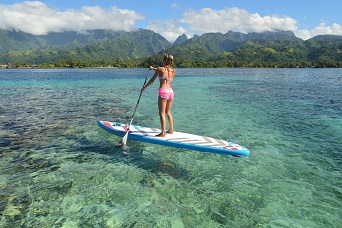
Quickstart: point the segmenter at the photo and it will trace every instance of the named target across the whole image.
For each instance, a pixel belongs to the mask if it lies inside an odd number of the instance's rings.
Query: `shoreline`
[[[35,66],[30,66],[24,67],[26,66],[19,67],[7,65],[0,65],[0,69],[37,69],[37,68],[41,69],[45,68],[47,69],[56,68],[61,69],[59,68],[71,69],[75,69],[88,68],[92,68],[96,69],[101,68],[110,68],[108,69],[115,68],[119,68],[121,67],[116,67],[110,66],[104,67],[100,66],[96,67],[67,67],[69,66],[62,67],[50,66],[52,67],[46,66],[41,66],[33,65]]]

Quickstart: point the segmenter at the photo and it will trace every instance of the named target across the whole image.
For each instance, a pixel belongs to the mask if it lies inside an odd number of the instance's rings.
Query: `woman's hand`
[[[149,66],[149,69],[152,70],[156,70],[158,69],[152,66]]]

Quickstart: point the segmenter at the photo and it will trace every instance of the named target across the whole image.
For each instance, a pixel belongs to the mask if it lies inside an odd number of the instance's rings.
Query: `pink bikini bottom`
[[[173,100],[174,96],[174,92],[173,92],[172,88],[159,88],[159,97],[163,98],[161,99]]]

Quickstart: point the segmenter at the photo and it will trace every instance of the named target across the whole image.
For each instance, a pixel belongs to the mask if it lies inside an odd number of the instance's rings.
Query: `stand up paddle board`
[[[168,134],[164,137],[155,137],[162,131],[160,129],[141,126],[131,125],[129,131],[128,135],[128,139],[162,145],[179,148],[185,148],[203,152],[207,152],[237,156],[244,156],[250,153],[248,149],[240,145],[222,140],[209,137],[202,136],[191,134],[179,132],[175,132],[172,134]],[[123,137],[127,133],[128,125],[120,123],[115,122],[111,122],[98,120],[98,125],[103,129],[112,134]]]

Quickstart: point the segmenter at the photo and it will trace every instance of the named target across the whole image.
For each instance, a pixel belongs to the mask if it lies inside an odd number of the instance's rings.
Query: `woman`
[[[155,81],[158,76],[160,84],[159,89],[158,105],[161,127],[162,132],[155,136],[159,137],[165,137],[166,133],[174,134],[173,122],[173,118],[171,112],[172,104],[174,96],[174,93],[171,86],[173,80],[175,75],[175,70],[172,66],[173,62],[173,56],[170,54],[164,54],[164,65],[160,67],[156,68],[150,66],[150,70],[155,70],[156,72],[146,85],[142,88],[141,92],[142,92]],[[166,122],[165,113],[168,119],[169,125],[169,129],[170,130],[166,131]]]

